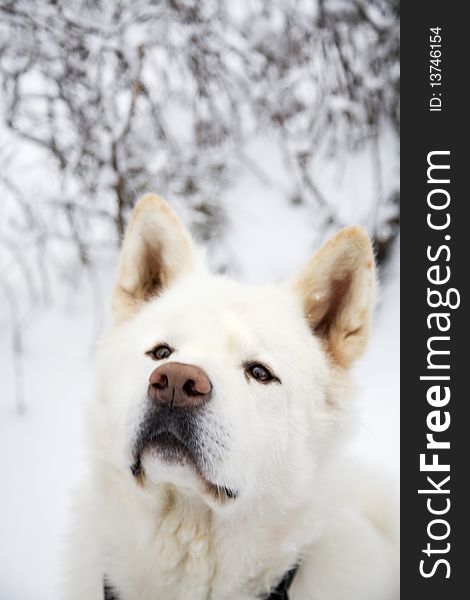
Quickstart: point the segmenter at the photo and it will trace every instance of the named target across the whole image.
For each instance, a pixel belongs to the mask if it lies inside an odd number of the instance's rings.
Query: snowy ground
[[[84,406],[93,393],[93,350],[97,332],[96,313],[91,289],[84,280],[77,290],[61,290],[52,307],[39,313],[28,329],[24,365],[24,380],[27,411],[23,416],[15,412],[13,371],[6,308],[0,301],[0,467],[2,472],[0,495],[0,600],[56,600],[69,503],[69,493],[84,471],[84,453],[82,441],[82,418]],[[354,451],[373,460],[396,475],[399,461],[399,297],[397,252],[389,268],[387,283],[382,290],[373,338],[366,355],[356,369],[362,393],[361,400],[362,414]],[[246,281],[267,280],[284,276],[300,265],[311,252],[310,224],[302,211],[291,210],[273,196],[268,207],[248,194],[241,194],[232,217],[233,228],[228,237],[232,252],[238,261],[238,270]],[[100,267],[99,274],[104,291],[109,289],[113,267],[111,263]]]

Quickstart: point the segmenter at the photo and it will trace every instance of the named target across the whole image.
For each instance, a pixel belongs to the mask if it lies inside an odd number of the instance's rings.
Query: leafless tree
[[[5,124],[14,135],[45,150],[55,184],[49,196],[40,200],[65,213],[81,263],[87,264],[92,219],[109,219],[120,237],[135,198],[144,190],[159,189],[186,205],[194,214],[195,222],[206,240],[219,233],[224,220],[218,197],[230,178],[234,152],[242,152],[247,139],[261,131],[274,131],[292,166],[297,198],[310,198],[330,221],[336,219],[334,207],[318,190],[310,167],[313,154],[326,143],[332,151],[341,143],[353,147],[375,138],[385,121],[398,129],[398,3],[394,0],[320,0],[316,3],[262,0],[248,4],[236,15],[235,3],[210,0],[116,1],[62,0],[3,0],[0,4],[0,78],[3,91]]]

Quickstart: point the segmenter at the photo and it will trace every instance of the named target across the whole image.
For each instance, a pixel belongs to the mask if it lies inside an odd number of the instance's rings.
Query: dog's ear
[[[374,301],[375,277],[374,259],[370,241],[365,231],[359,227],[350,227],[341,231],[324,245],[312,258],[297,278],[294,285],[296,293],[300,294],[306,318],[313,332],[323,340],[326,349],[335,364],[346,368],[361,355],[367,342]]]
[[[157,295],[181,275],[188,273],[200,264],[199,256],[189,234],[168,204],[158,196],[148,193],[136,203],[127,229],[122,247],[117,280],[112,297],[112,308],[116,321],[122,321],[135,313],[139,305],[152,297]]]

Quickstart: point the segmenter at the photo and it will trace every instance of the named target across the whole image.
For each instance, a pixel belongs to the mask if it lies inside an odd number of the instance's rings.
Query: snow
[[[388,269],[387,280],[379,291],[379,300],[372,338],[363,359],[357,364],[354,375],[355,379],[358,384],[360,417],[358,423],[358,429],[353,446],[354,452],[380,466],[393,477],[392,481],[398,491],[400,453],[399,443],[400,421],[400,385],[400,342],[399,338],[400,324],[399,252],[397,247]]]
[[[0,456],[2,476],[0,507],[0,600],[55,600],[59,598],[61,563],[66,536],[71,491],[84,472],[83,412],[93,393],[93,358],[97,329],[96,299],[86,278],[79,277],[74,290],[58,286],[53,304],[47,309],[42,309],[28,328],[25,341],[24,380],[27,409],[23,416],[15,412],[13,369],[6,304],[0,299]],[[382,287],[373,336],[367,353],[356,369],[356,377],[361,389],[359,431],[352,450],[359,456],[370,457],[387,472],[397,475],[399,456],[399,374],[398,355],[399,307],[398,250],[388,268],[387,283]],[[239,186],[237,199],[229,194],[227,198],[231,207],[231,227],[228,234],[228,243],[236,261],[238,276],[248,282],[282,278],[298,267],[311,253],[311,225],[303,210],[290,207],[279,195],[275,196],[247,176]],[[99,300],[104,304],[112,281],[113,265],[103,263],[96,272],[106,293]]]

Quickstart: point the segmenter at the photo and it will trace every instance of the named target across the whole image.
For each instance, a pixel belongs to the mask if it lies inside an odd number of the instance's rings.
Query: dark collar
[[[119,600],[119,597],[116,591],[109,584],[106,578],[104,578],[103,588],[104,594],[104,600]]]
[[[286,573],[278,585],[266,598],[266,600],[288,600],[288,592],[290,588],[298,570],[299,566],[298,564]]]
[[[298,565],[287,572],[283,577],[275,589],[273,589],[269,595],[265,597],[265,600],[288,600],[288,592],[294,579],[298,569]],[[119,600],[119,596],[115,590],[115,589],[110,586],[106,579],[104,581],[104,600]]]

